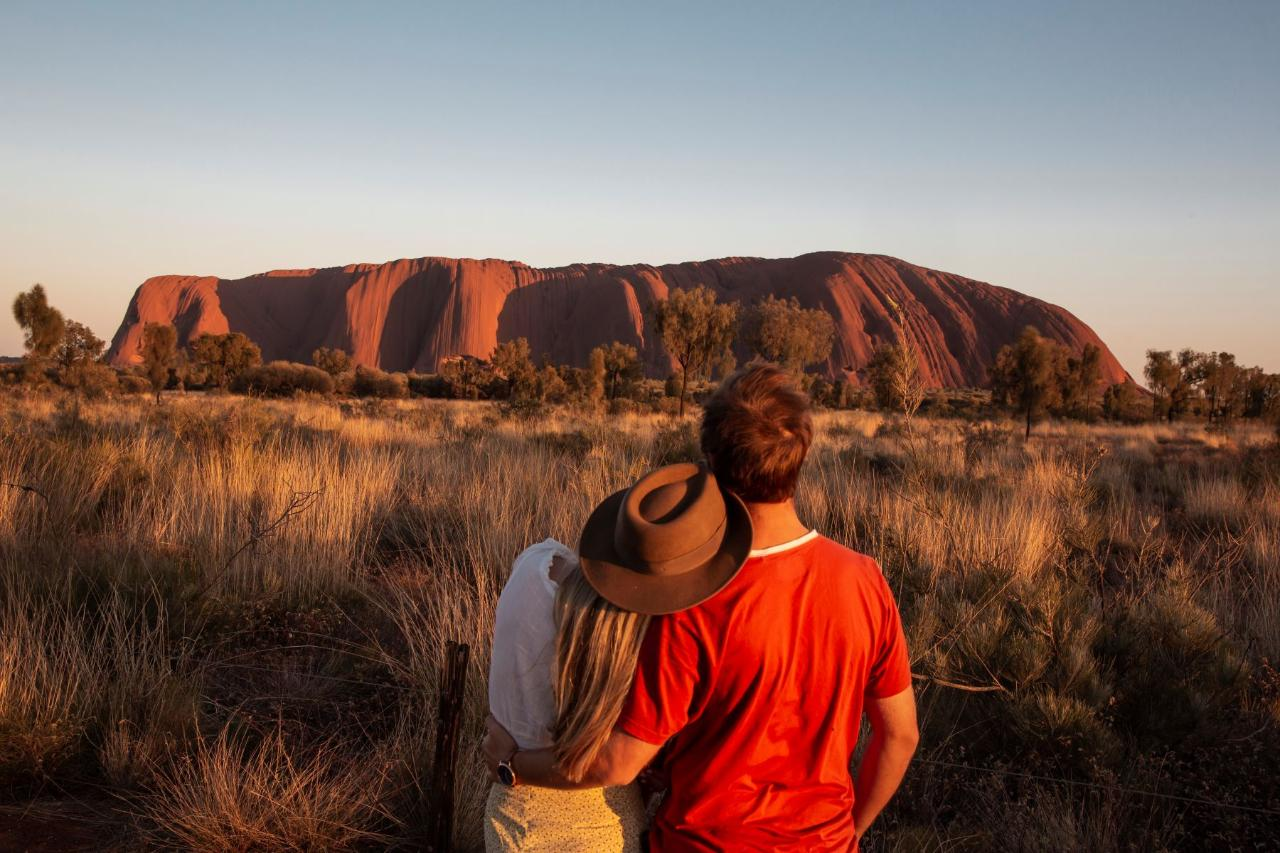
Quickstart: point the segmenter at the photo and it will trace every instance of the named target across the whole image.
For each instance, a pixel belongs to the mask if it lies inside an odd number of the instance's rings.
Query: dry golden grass
[[[693,423],[634,413],[606,420],[563,412],[530,420],[504,420],[490,404],[308,400],[266,403],[192,394],[156,407],[139,400],[73,404],[35,397],[0,400],[0,481],[36,489],[0,488],[0,797],[17,801],[50,783],[110,792],[140,843],[195,849],[361,849],[421,845],[444,642],[455,638],[472,648],[456,794],[458,846],[476,849],[486,784],[478,761],[492,612],[512,556],[547,535],[571,542],[591,506],[653,465],[697,455]],[[1073,781],[1280,809],[1266,775],[1280,772],[1280,454],[1269,431],[1248,425],[1211,433],[1194,424],[1123,427],[1049,424],[1027,445],[1007,425],[921,420],[907,425],[873,412],[820,413],[818,436],[798,498],[802,516],[829,535],[879,558],[900,600],[912,648],[925,737],[920,760],[881,828],[892,849],[1137,849],[1252,843],[1280,832],[1276,817],[1078,786]]]

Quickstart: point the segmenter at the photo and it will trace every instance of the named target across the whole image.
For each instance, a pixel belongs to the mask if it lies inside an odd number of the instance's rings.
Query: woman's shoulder
[[[554,538],[550,538],[529,546],[516,557],[513,563],[508,584],[518,583],[522,584],[537,581],[546,585],[553,593],[558,585],[557,580],[553,573],[553,564],[558,563],[565,564],[575,559],[574,552],[565,545]]]

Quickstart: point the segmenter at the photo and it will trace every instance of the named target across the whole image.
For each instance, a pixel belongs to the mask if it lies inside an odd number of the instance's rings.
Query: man
[[[908,655],[895,602],[876,563],[806,528],[796,515],[793,493],[813,435],[808,400],[779,368],[752,366],[727,379],[704,408],[701,446],[719,487],[741,499],[751,520],[751,552],[742,567],[711,597],[687,609],[654,618],[646,635],[633,685],[613,733],[584,783],[599,786],[629,784],[668,743],[662,767],[671,785],[649,831],[653,851],[780,850],[851,851],[899,786],[918,740]],[[511,755],[512,743],[492,726],[486,749],[493,770],[501,762],[509,781],[549,787],[572,787],[556,769],[549,750]],[[849,771],[864,711],[873,732],[853,782]]]

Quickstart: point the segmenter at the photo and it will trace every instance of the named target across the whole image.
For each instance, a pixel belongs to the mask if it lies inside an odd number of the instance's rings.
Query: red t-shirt
[[[795,542],[754,553],[730,584],[708,601],[683,612],[655,618],[645,637],[633,685],[617,727],[630,736],[658,745],[671,740],[664,767],[670,777],[670,788],[649,832],[652,851],[797,850],[847,851],[856,849],[852,813],[854,794],[850,766],[860,727],[864,696],[881,698],[896,695],[911,685],[909,660],[897,607],[880,569],[873,560],[814,533]]]

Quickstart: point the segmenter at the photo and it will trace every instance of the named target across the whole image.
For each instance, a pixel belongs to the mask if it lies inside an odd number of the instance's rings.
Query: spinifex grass
[[[306,400],[271,403],[190,394],[155,406],[140,400],[61,405],[38,397],[0,402],[0,483],[0,553],[0,796],[15,801],[49,789],[110,791],[137,841],[202,849],[338,849],[420,844],[441,658],[448,638],[473,645],[458,788],[458,844],[477,848],[486,783],[478,758],[493,607],[512,557],[527,544],[550,535],[572,543],[591,506],[653,465],[697,456],[695,429],[664,417],[632,414],[607,418],[564,411],[531,420],[504,420],[490,404]],[[920,760],[877,832],[894,849],[1145,849],[1259,844],[1280,834],[1277,816],[1167,798],[1182,797],[1275,810],[1280,742],[1280,455],[1270,433],[1252,426],[1210,433],[1195,425],[1121,427],[1049,425],[1025,445],[1008,425],[917,419],[908,425],[874,412],[824,413],[798,498],[801,516],[827,534],[879,558],[899,599],[911,644],[924,733]]]

